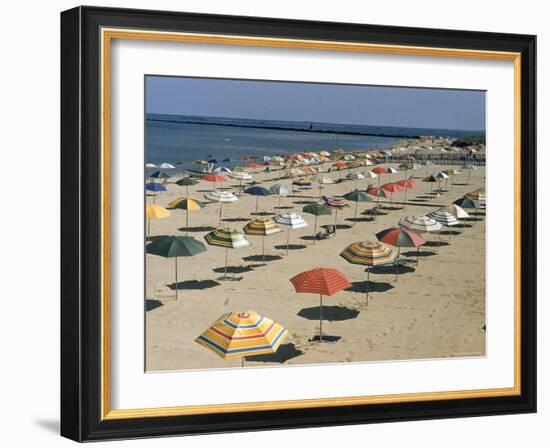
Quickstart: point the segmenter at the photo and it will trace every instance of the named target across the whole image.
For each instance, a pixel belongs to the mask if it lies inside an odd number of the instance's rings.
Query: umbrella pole
[[[407,196],[408,188],[405,188],[404,199],[404,205],[406,205],[407,201]]]
[[[337,216],[338,210],[336,207],[335,211],[335,215],[334,228],[334,232],[336,235],[337,227]]]
[[[288,227],[287,236],[287,248],[286,252],[288,256],[289,253],[289,241],[290,231],[290,227]]]
[[[471,173],[471,169],[469,169],[468,172],[468,186],[470,183]]]
[[[356,201],[355,214],[355,219],[357,219],[358,209],[358,201]]]
[[[219,218],[219,227],[221,226],[222,214],[223,203],[224,202],[220,201],[220,205]]]
[[[400,251],[400,247],[398,247],[398,253],[396,261],[396,276],[395,281],[399,280],[398,279],[399,269]]]
[[[147,224],[147,235],[149,238],[150,234],[150,228],[151,220],[149,217]]]
[[[317,220],[318,218],[316,214],[315,216],[314,228],[313,239],[313,243],[315,246],[316,242],[317,225]]]
[[[227,276],[227,271],[228,255],[228,248],[226,248],[225,260],[224,273],[223,279],[225,279]]]
[[[319,337],[319,342],[322,342],[322,331],[323,313],[322,315],[323,309],[322,294],[320,294],[320,318]]]
[[[243,355],[241,358],[241,367],[244,367],[245,363],[245,358]]]
[[[256,205],[255,212],[256,216],[258,214],[258,210],[259,196],[257,196],[256,201]]]
[[[178,300],[178,266],[177,261],[178,257],[175,257],[175,282],[176,296],[176,300]]]
[[[419,257],[420,245],[419,247],[418,245],[417,250],[416,264],[417,266],[419,261]]]
[[[185,235],[187,236],[188,235],[189,223],[189,211],[190,210],[186,209],[186,231]]]
[[[262,238],[262,259],[264,263],[265,261],[265,234]]]
[[[366,292],[366,305],[368,308],[369,297],[368,292],[369,294],[370,275],[370,267],[371,266],[367,265],[367,280],[365,288]]]
[[[437,246],[437,251],[439,251],[440,244],[441,234],[441,228],[438,233]]]

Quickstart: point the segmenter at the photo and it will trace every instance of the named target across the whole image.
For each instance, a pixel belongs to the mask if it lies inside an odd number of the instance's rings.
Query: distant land
[[[482,130],[462,130],[396,127],[388,126],[355,125],[319,122],[268,120],[196,116],[160,114],[146,114],[146,121],[159,122],[219,126],[258,128],[307,132],[360,135],[386,137],[408,138],[413,139],[423,136],[435,136],[456,138],[473,137],[484,137],[486,133]]]

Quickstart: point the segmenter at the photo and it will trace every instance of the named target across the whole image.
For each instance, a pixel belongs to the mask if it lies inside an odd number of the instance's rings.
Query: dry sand
[[[450,203],[464,194],[484,185],[485,167],[472,171],[470,185],[466,185],[467,171],[448,182],[449,191],[436,198],[427,197],[431,185],[420,181],[426,174],[426,167],[414,171],[417,188],[408,192],[408,199],[413,200],[402,209],[391,211],[373,221],[351,222],[355,211],[355,203],[350,202],[350,207],[338,213],[338,224],[351,227],[339,230],[330,240],[312,242],[314,216],[300,213],[305,201],[316,201],[318,188],[282,199],[281,205],[291,207],[309,222],[308,228],[291,231],[291,251],[286,255],[286,231],[266,238],[266,254],[278,258],[256,267],[263,262],[253,257],[261,253],[261,236],[247,236],[252,247],[229,251],[230,272],[242,277],[242,281],[217,281],[223,271],[225,248],[207,246],[207,251],[192,258],[179,258],[179,301],[174,300],[174,260],[146,254],[146,367],[149,371],[202,368],[239,367],[241,360],[225,360],[192,341],[225,312],[253,310],[283,324],[290,332],[277,354],[247,359],[246,366],[372,361],[381,360],[437,358],[463,356],[484,356],[485,349],[485,221],[481,220],[464,228],[456,229],[462,234],[442,237],[443,244],[438,250],[433,246],[422,248],[419,264],[404,268],[396,281],[394,269],[371,270],[371,298],[369,306],[365,307],[364,285],[366,278],[364,267],[348,263],[338,255],[350,243],[363,240],[376,240],[374,233],[391,226],[407,215],[422,215]],[[311,294],[297,294],[289,280],[292,276],[315,267],[333,267],[344,273],[353,285],[352,289],[324,298],[324,306],[343,306],[340,316],[349,318],[331,321],[337,315],[325,308],[324,334],[342,336],[338,342],[321,344],[308,340],[318,333],[319,322],[296,315],[304,308],[313,308],[313,314],[318,313],[319,297]],[[253,216],[256,198],[243,193],[238,202],[224,205],[224,225],[240,230]],[[202,210],[190,213],[190,235],[203,242],[209,227],[217,227],[219,205],[212,203]],[[169,218],[151,222],[151,235],[185,235],[185,210],[172,210]],[[368,183],[378,183],[376,178],[324,186],[323,195],[341,195],[356,188],[365,189]],[[171,183],[175,178],[167,182],[168,191],[158,195],[156,203],[162,205],[186,194],[186,188]],[[204,192],[213,188],[211,183],[202,182],[188,189],[190,197],[204,201]],[[277,196],[260,197],[260,210],[279,213]],[[266,187],[278,182],[290,187],[290,180],[264,181],[279,175],[261,173],[255,179]],[[382,183],[404,179],[404,172],[382,176]],[[402,256],[414,262],[416,250],[402,249]],[[333,224],[333,216],[319,216],[319,225]],[[374,203],[359,203],[359,211],[372,208]],[[437,235],[422,234],[431,244],[437,240]],[[336,179],[346,172],[322,174]],[[229,188],[239,183],[229,179],[223,186]],[[394,194],[394,204],[402,200],[403,194]],[[432,166],[429,173],[449,167]]]

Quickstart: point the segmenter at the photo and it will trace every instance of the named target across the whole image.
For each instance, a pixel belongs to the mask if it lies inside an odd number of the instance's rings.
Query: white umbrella
[[[422,216],[410,215],[399,220],[399,226],[415,232],[420,234],[423,233],[438,232],[438,247],[439,249],[440,233],[442,228],[442,224],[432,218],[428,216]]]
[[[428,214],[427,216],[435,220],[441,224],[447,227],[452,227],[460,224],[456,217],[444,209],[440,209],[435,211]],[[449,232],[449,240],[451,236]]]
[[[288,228],[287,235],[287,255],[288,253],[290,230],[293,229],[297,229],[309,226],[302,216],[293,212],[287,212],[275,216],[274,220],[278,225]]]
[[[157,165],[156,165],[152,163],[146,163],[145,166],[147,168],[157,168]]]
[[[175,169],[175,166],[166,162],[159,165],[159,168],[164,169]]]
[[[452,204],[447,206],[443,209],[458,219],[467,218],[469,217],[469,214],[461,207],[455,204]]]
[[[232,193],[227,191],[217,190],[204,194],[205,198],[211,201],[220,203],[219,216],[219,225],[221,225],[223,203],[229,203],[237,201],[239,198]]]

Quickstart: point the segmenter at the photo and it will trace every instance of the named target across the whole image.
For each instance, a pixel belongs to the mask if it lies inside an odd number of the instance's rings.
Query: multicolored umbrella
[[[416,233],[424,233],[437,231],[437,232],[441,230],[442,226],[441,224],[433,219],[426,216],[421,216],[411,215],[404,218],[399,221],[399,225]]]
[[[343,197],[347,200],[348,200],[352,201],[356,203],[355,212],[355,218],[357,218],[358,210],[358,206],[359,202],[373,202],[374,200],[366,193],[358,190],[354,190],[354,191],[346,193]]]
[[[319,342],[323,341],[322,327],[323,317],[322,313],[323,303],[322,301],[323,295],[330,296],[340,291],[351,287],[352,286],[348,279],[342,273],[335,269],[331,268],[316,268],[300,273],[290,279],[297,293],[306,293],[319,294],[320,298],[320,317]]]
[[[192,237],[182,236],[165,236],[154,240],[146,246],[146,253],[161,256],[167,258],[175,258],[175,279],[176,301],[178,298],[178,257],[185,257],[194,256],[202,252],[206,251],[206,246]]]
[[[420,235],[412,231],[402,227],[393,227],[381,231],[376,234],[377,239],[382,242],[398,248],[396,268],[396,281],[398,276],[399,260],[401,247],[413,247],[417,248],[417,263],[418,265],[419,250],[420,246],[425,244],[426,242]]]
[[[396,252],[391,248],[380,242],[363,241],[353,243],[344,249],[340,254],[340,256],[350,263],[355,264],[363,265],[367,266],[366,301],[367,307],[369,298],[368,289],[370,282],[370,267],[389,264],[394,262],[396,260],[397,256]]]
[[[151,219],[162,219],[167,217],[171,214],[168,210],[161,206],[156,204],[148,204],[146,207],[146,211],[145,215],[148,222],[147,225],[147,236],[151,235],[150,234],[150,225]]]
[[[214,191],[204,194],[205,198],[211,201],[220,203],[219,214],[219,221],[218,225],[221,225],[223,206],[224,203],[229,203],[238,201],[238,197],[232,193],[227,191]]]
[[[288,212],[277,215],[274,219],[276,223],[282,226],[287,227],[287,255],[289,251],[289,247],[290,229],[296,229],[303,228],[308,226],[307,222],[299,215],[293,212]]]
[[[317,224],[318,216],[325,215],[331,215],[333,209],[324,204],[308,204],[302,208],[302,212],[310,214],[315,216],[314,230],[313,235],[313,239],[315,245],[316,243]]]
[[[258,213],[258,209],[259,199],[260,196],[268,196],[272,194],[269,190],[263,187],[259,186],[253,186],[244,190],[244,193],[250,194],[251,195],[256,196],[256,206],[255,210],[256,214]]]
[[[189,186],[193,186],[199,183],[199,180],[191,177],[184,177],[184,178],[177,180],[176,183],[177,185],[186,187],[186,196],[190,195],[189,194]]]
[[[182,209],[186,210],[186,229],[190,228],[189,227],[189,211],[197,211],[205,207],[203,203],[197,200],[191,198],[185,197],[186,198],[178,198],[168,203],[168,206],[175,209]],[[187,236],[187,230],[186,233]]]
[[[232,312],[224,314],[213,323],[209,328],[196,338],[195,342],[212,351],[224,359],[231,359],[240,357],[244,367],[244,357],[248,356],[275,353],[281,344],[288,335],[288,331],[282,326],[269,318],[260,315],[254,311]]]
[[[332,198],[325,198],[325,201],[326,205],[334,209],[335,211],[335,219],[334,223],[335,231],[336,233],[338,211],[350,206],[344,198],[330,197]]]
[[[478,189],[465,194],[467,195],[464,195],[475,200],[480,204],[481,208],[485,207],[486,203],[486,194],[484,190],[485,189]]]
[[[262,236],[262,258],[265,262],[265,236],[270,236],[282,232],[282,229],[279,228],[273,219],[269,218],[257,218],[252,220],[243,227],[244,233],[248,235],[257,235]]]
[[[203,236],[208,244],[213,246],[224,247],[226,250],[225,257],[224,274],[222,279],[226,279],[227,275],[228,249],[237,249],[249,247],[250,243],[246,239],[244,235],[235,229],[225,228],[219,228]]]
[[[292,183],[292,185],[299,187],[301,189],[307,189],[311,188],[312,184],[310,180],[307,178],[297,178],[299,179],[295,179]]]

